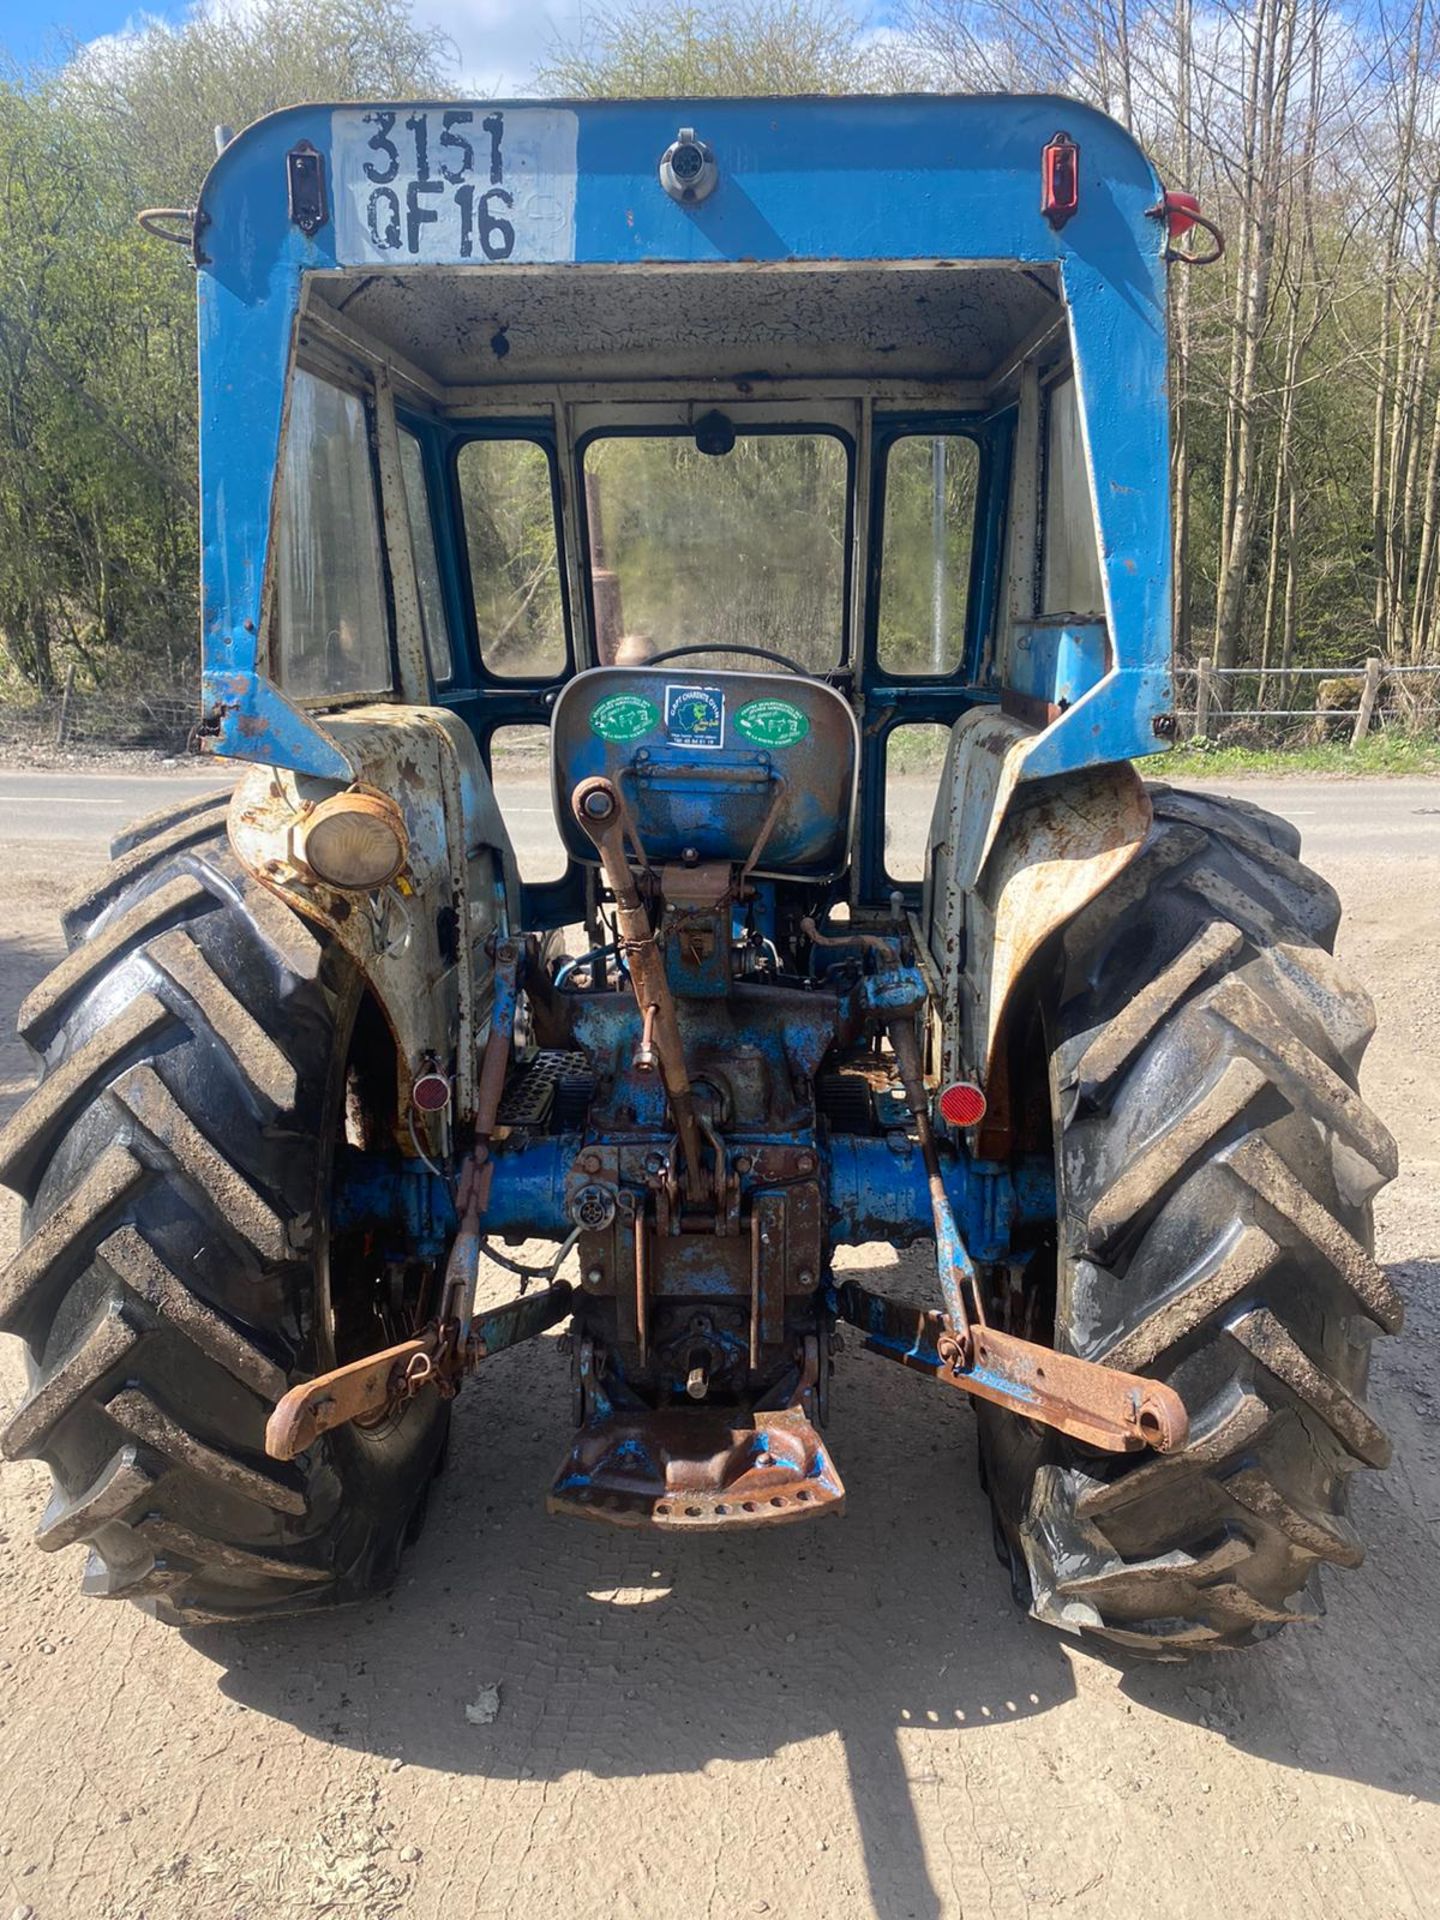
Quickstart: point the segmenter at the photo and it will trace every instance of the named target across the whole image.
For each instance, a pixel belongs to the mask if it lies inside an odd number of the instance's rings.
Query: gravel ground
[[[1329,1618],[1242,1657],[1127,1670],[1034,1625],[1012,1608],[975,1479],[973,1421],[958,1398],[855,1352],[841,1361],[830,1437],[851,1497],[844,1520],[755,1539],[656,1541],[544,1519],[540,1501],[568,1433],[564,1370],[549,1341],[497,1358],[459,1402],[452,1466],[398,1590],[368,1608],[249,1633],[215,1628],[183,1638],[130,1609],[80,1599],[78,1550],[46,1558],[28,1544],[47,1476],[24,1464],[0,1481],[0,1920],[287,1920],[324,1915],[464,1920],[469,1916],[882,1916],[1186,1916],[1440,1913],[1440,1743],[1433,1706],[1440,1471],[1434,1350],[1440,1327],[1440,985],[1440,830],[1345,848],[1347,820],[1382,821],[1397,802],[1382,783],[1333,788],[1321,862],[1349,909],[1341,949],[1375,996],[1381,1019],[1365,1089],[1401,1142],[1403,1173],[1381,1202],[1379,1251],[1409,1300],[1408,1332],[1379,1351],[1373,1398],[1397,1445],[1392,1468],[1357,1480],[1357,1518],[1371,1555],[1359,1572],[1329,1579]],[[10,1035],[18,1001],[58,954],[57,907],[101,857],[94,841],[20,839],[1,815],[0,1035]],[[0,1113],[22,1097],[30,1069],[19,1045],[0,1044]],[[22,1381],[18,1347],[3,1345],[0,1400],[12,1405]],[[12,1245],[16,1210],[4,1195],[0,1254]]]

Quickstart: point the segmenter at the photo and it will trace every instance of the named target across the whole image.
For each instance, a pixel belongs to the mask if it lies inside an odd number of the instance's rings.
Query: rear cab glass
[[[602,664],[637,664],[678,646],[714,648],[717,668],[730,646],[762,647],[785,656],[807,671],[824,673],[838,666],[844,647],[849,467],[848,446],[836,433],[821,431],[731,432],[722,451],[701,451],[693,434],[620,434],[596,436],[584,449],[585,500],[597,651]],[[767,663],[737,654],[733,665],[762,671]]]

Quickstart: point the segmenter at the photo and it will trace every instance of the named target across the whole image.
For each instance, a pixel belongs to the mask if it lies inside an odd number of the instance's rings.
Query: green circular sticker
[[[621,693],[600,701],[590,713],[590,724],[593,731],[604,740],[615,743],[630,742],[653,730],[659,723],[660,715],[657,706],[645,696],[637,693]]]
[[[743,737],[755,744],[771,748],[781,748],[793,745],[806,737],[810,729],[809,719],[802,710],[790,702],[777,698],[752,700],[735,714],[734,726]]]

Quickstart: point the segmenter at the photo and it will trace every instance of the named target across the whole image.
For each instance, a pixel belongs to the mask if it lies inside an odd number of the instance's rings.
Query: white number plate
[[[337,256],[341,264],[552,262],[574,260],[577,121],[574,112],[543,110],[476,107],[404,107],[338,111],[331,116]]]

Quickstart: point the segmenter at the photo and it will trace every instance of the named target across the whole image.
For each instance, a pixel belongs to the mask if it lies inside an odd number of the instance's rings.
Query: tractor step
[[[800,1406],[748,1416],[735,1410],[622,1411],[596,1415],[580,1429],[546,1499],[547,1511],[630,1527],[714,1531],[794,1522],[843,1510],[846,1494],[823,1442]]]

